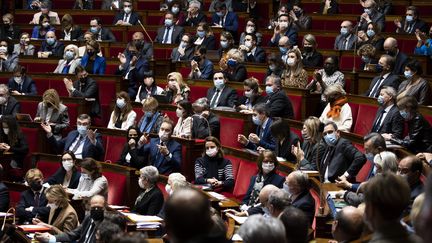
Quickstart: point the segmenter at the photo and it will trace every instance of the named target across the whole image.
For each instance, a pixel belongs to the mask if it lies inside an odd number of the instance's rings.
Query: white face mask
[[[145,185],[144,184],[143,179],[140,178],[138,181],[139,187],[143,189],[145,189]]]
[[[251,48],[252,46],[252,42],[250,41],[245,41],[245,45],[247,48]]]
[[[251,26],[250,26],[246,28],[246,32],[249,33],[253,33],[255,30],[255,28]]]
[[[124,12],[128,14],[131,12],[131,8],[129,7],[124,7]]]
[[[176,111],[176,115],[178,118],[182,118],[183,116],[183,111],[181,109],[177,108]]]
[[[251,90],[249,91],[245,91],[245,97],[250,98],[252,95],[252,91]]]
[[[62,165],[64,169],[68,172],[71,171],[74,165],[72,161],[62,161]]]
[[[292,66],[296,63],[295,62],[294,58],[287,58],[287,65]]]
[[[172,195],[173,192],[171,187],[168,183],[167,185],[166,183],[165,190],[169,195]]]
[[[85,180],[91,180],[91,178],[88,174],[84,173],[81,173],[81,177]]]
[[[275,167],[274,163],[262,163],[262,167],[263,171],[264,174],[268,174],[269,172],[273,171],[273,170]]]
[[[124,99],[117,98],[119,99],[116,100],[116,104],[118,108],[123,109],[125,107],[126,103]]]
[[[282,28],[287,28],[288,26],[288,22],[279,22],[279,27]]]
[[[218,152],[218,148],[216,147],[214,148],[210,148],[206,150],[206,155],[210,157],[214,157]]]
[[[59,207],[54,203],[47,203],[47,205],[45,205],[53,210],[57,209]]]
[[[22,77],[14,77],[14,81],[18,84],[21,84],[22,82]]]
[[[9,134],[9,128],[3,128],[3,132],[7,135]]]
[[[1,46],[0,47],[0,53],[6,53],[7,51],[7,47]]]

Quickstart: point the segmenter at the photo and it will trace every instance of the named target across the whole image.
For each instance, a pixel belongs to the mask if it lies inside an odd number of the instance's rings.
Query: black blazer
[[[144,155],[139,153],[139,150],[135,148],[136,149],[130,149],[128,142],[124,145],[124,146],[119,159],[117,162],[122,165],[126,166],[133,167],[139,170],[140,169],[145,166],[144,161]],[[131,157],[129,163],[126,161],[126,157],[128,153],[129,153]]]
[[[270,172],[263,182],[263,187],[269,184],[271,184],[278,187],[279,188],[283,188],[283,185],[285,181],[285,177],[281,176],[274,171],[272,172]],[[256,180],[256,179],[258,175],[255,175],[251,177],[247,192],[246,193],[246,194],[242,201],[242,204],[244,204],[248,205],[251,197],[251,194],[253,190]]]
[[[210,35],[210,36],[205,37],[200,46],[202,47],[206,47],[207,50],[216,50],[215,39],[214,35]],[[196,36],[192,43],[194,43],[196,41],[197,37]]]
[[[401,21],[401,25],[403,27],[395,32],[400,33],[414,34],[417,28],[418,30],[419,28],[420,32],[428,33],[429,29],[428,25],[423,21],[424,20],[418,19],[416,20],[413,27],[410,31],[411,32],[406,32],[405,27],[405,19],[404,17]]]
[[[192,18],[186,18],[185,22],[181,25],[186,26],[191,26],[193,27],[198,26],[199,23],[203,22],[207,22],[207,20],[206,16],[203,12],[199,12],[197,16],[198,17]]]
[[[71,35],[71,40],[80,40],[82,37],[82,31],[80,26],[78,25],[74,25],[72,28],[70,35]],[[61,30],[60,35],[60,39],[64,39],[65,38],[65,34],[64,30]]]
[[[403,133],[404,129],[404,120],[400,114],[397,106],[393,105],[386,116],[381,126],[378,126],[376,130],[373,130],[374,126],[374,125],[377,121],[380,115],[385,108],[381,106],[377,111],[376,115],[372,124],[371,132],[386,133],[394,134],[392,135],[396,138],[402,138]]]
[[[405,65],[408,60],[408,56],[404,53],[399,50],[399,51],[395,58],[395,65],[392,74],[399,75],[403,75],[404,71],[404,69]]]
[[[289,137],[285,138],[284,143],[283,141],[282,146],[277,140],[276,144],[275,151],[276,156],[284,158],[288,161],[296,163],[296,156],[291,153],[291,149],[292,145],[297,145],[297,144],[300,140],[298,136],[298,135],[291,131]]]
[[[243,82],[247,77],[247,73],[246,66],[242,64],[237,64],[233,71],[234,72],[229,72],[228,69],[224,71],[223,72],[228,80],[230,81]]]
[[[9,208],[9,192],[7,186],[2,182],[0,182],[0,212],[6,212]]]
[[[289,118],[293,119],[294,115],[292,104],[285,92],[284,90],[280,90],[267,97],[266,103],[268,107],[270,110],[270,117],[278,117]]]
[[[255,96],[253,97],[255,98],[249,99],[250,100],[252,107],[256,105],[257,104],[261,103],[265,103],[267,98],[264,96],[259,95]],[[247,100],[248,102],[248,98],[245,96],[240,96],[238,99],[238,105],[246,105]]]
[[[164,202],[164,198],[162,193],[156,185],[145,194],[140,200],[136,202],[132,210],[132,212],[137,213],[143,215],[157,215],[160,211],[162,208]],[[140,197],[141,193],[143,193],[143,191],[142,191],[138,197]]]
[[[384,86],[388,86],[393,87],[397,92],[401,81],[399,76],[394,74],[390,73],[387,77],[378,88],[373,98],[377,98],[379,96],[379,92]],[[381,76],[380,74],[372,79],[371,83],[368,89],[364,94],[366,96],[372,97],[370,96],[371,94],[370,93],[377,82],[380,80]]]
[[[95,99],[92,103],[90,114],[91,117],[99,116],[101,111],[99,100],[99,89],[97,84],[95,80],[89,77],[88,76],[85,82],[81,87],[81,83],[80,80],[78,80],[74,81],[73,86],[75,89],[70,96],[75,97],[93,98]]]
[[[237,95],[236,91],[231,88],[227,86],[225,86],[219,98],[218,102],[216,106],[234,107],[236,105],[237,101]],[[216,88],[214,87],[210,88],[209,88],[207,92],[207,96],[206,96],[209,101],[210,102],[213,96],[216,92]]]
[[[65,170],[62,165],[52,176],[48,178],[46,182],[51,185],[55,185],[59,184],[62,185],[66,174],[66,170]],[[80,171],[79,171],[75,169],[72,173],[68,188],[72,189],[76,189],[79,183],[79,180],[81,175]]]
[[[257,46],[255,52],[253,56],[250,52],[249,55],[245,51],[243,52],[245,59],[245,61],[248,62],[265,63],[266,61],[266,54],[264,49],[260,47]]]
[[[327,14],[336,14],[340,11],[339,10],[338,4],[336,0],[332,0],[330,4],[330,8],[327,10]],[[320,5],[320,12],[318,13],[322,14],[325,6],[325,1],[322,1]]]
[[[76,228],[71,231],[55,235],[57,243],[58,242],[72,242],[83,243],[86,239],[86,234],[90,227],[93,220],[92,220],[90,215],[89,215],[85,217],[84,218],[81,224]],[[96,231],[98,226],[100,222],[94,222],[96,223],[96,227],[94,227],[94,233],[92,233],[92,239],[88,242],[95,242]]]
[[[405,147],[413,153],[426,152],[432,153],[432,128],[428,121],[423,117],[420,113],[416,112],[413,117],[408,123],[408,135],[404,139],[400,140],[394,140],[391,142],[395,141],[399,144]]]
[[[9,151],[12,152],[12,158],[17,162],[20,167],[23,165],[23,162],[28,153],[29,150],[27,141],[24,134],[22,132],[17,138],[17,142],[13,145],[11,145],[7,136],[3,133],[0,138],[0,142],[6,143],[10,145],[11,147]]]
[[[100,32],[96,35],[96,39],[100,38],[99,37],[99,33],[102,41],[106,41],[115,42],[116,40],[116,38],[110,29],[102,27],[100,30]]]
[[[15,90],[21,93],[25,93],[25,95],[37,95],[37,91],[35,83],[32,79],[32,78],[26,75],[22,77],[23,79],[21,85],[21,89],[20,86],[15,82],[13,77],[10,78],[8,82],[8,87],[10,92]]]
[[[140,16],[137,12],[133,11],[129,13],[130,14],[128,22],[129,23],[132,25],[136,25],[137,24],[141,17]],[[114,19],[113,24],[114,26],[117,22],[117,21],[125,19],[124,18],[125,13],[126,12],[122,11],[118,13],[117,13]]]
[[[6,107],[5,105],[0,106],[1,115],[12,115],[14,116],[17,115],[15,114],[20,112],[20,105],[19,103],[14,97],[10,96],[7,101]]]
[[[302,60],[304,67],[322,67],[323,65],[323,57],[321,53],[315,50],[316,51],[313,51],[312,55],[308,55],[308,53],[303,52],[302,55],[303,59]]]
[[[362,167],[366,161],[365,155],[360,152],[357,148],[355,148],[349,140],[343,138],[339,138],[335,146],[327,146],[327,147],[322,158],[320,167],[322,175],[324,177],[325,169],[323,165],[326,155],[329,150],[333,149],[333,152],[329,156],[328,171],[328,181],[334,182],[338,177],[342,175],[347,171],[350,177],[355,177]]]
[[[16,207],[16,216],[19,217],[19,222],[22,223],[27,222],[31,222],[33,218],[37,217],[41,219],[42,221],[47,222],[50,208],[46,206],[48,202],[45,195],[45,187],[40,194],[39,201],[39,207],[34,207],[31,212],[26,211],[25,209],[31,206],[35,206],[35,196],[34,192],[30,189],[22,192],[20,196],[20,200]]]
[[[174,28],[172,32],[171,40],[171,44],[179,44],[183,35],[184,31],[184,28],[180,26],[176,25],[174,25],[170,27],[172,27]],[[163,43],[165,30],[166,28],[167,27],[163,26],[158,29],[157,34],[155,41],[157,43]]]
[[[64,53],[64,49],[65,47],[63,43],[57,40],[55,44],[52,46],[48,45],[45,39],[42,42],[40,51],[43,52],[51,52],[53,53],[49,56],[52,57],[63,58]]]
[[[309,219],[309,222],[312,224],[315,214],[315,201],[312,196],[310,192],[307,190],[303,192],[300,195],[292,201],[292,206],[299,209],[303,211]]]
[[[8,29],[7,30],[3,24],[1,27],[0,25],[0,39],[20,39],[20,37],[21,31],[19,27],[15,25],[12,25],[12,30]]]

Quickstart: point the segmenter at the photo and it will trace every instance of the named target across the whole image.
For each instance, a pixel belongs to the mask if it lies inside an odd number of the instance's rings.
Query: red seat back
[[[377,112],[378,107],[373,105],[360,104],[358,110],[355,124],[353,128],[353,132],[356,134],[362,135],[363,136],[369,133],[372,127],[376,112]]]
[[[161,191],[163,195],[165,200],[169,197],[168,193],[166,192],[165,187],[166,184],[165,184],[161,182],[157,182],[157,186]]]
[[[191,102],[193,102],[198,99],[207,96],[207,93],[208,87],[196,86],[190,86],[191,92],[190,91],[190,96],[189,98]]]
[[[60,161],[56,162],[50,161],[38,160],[37,163],[36,167],[41,171],[44,177],[44,178],[48,178],[52,176],[60,167],[61,166],[61,162]]]
[[[301,109],[302,105],[302,96],[292,95],[288,94],[290,100],[292,104],[294,115],[294,119],[296,120],[300,120],[303,118],[301,117],[302,115]]]
[[[125,195],[126,183],[127,179],[125,175],[108,171],[106,171],[102,174],[107,178],[108,182],[108,204],[119,205],[125,205],[126,203],[126,199],[127,195]]]
[[[220,133],[220,140],[222,145],[232,147],[238,148],[242,148],[242,144],[238,143],[236,138],[238,134],[243,134],[244,128],[244,120],[226,117],[220,117],[220,127],[225,129]]]
[[[106,141],[105,154],[104,161],[108,161],[115,162],[120,158],[121,153],[123,149],[123,145],[127,142],[126,138],[122,136],[106,136]]]
[[[20,113],[29,114],[33,117],[34,116],[36,115],[37,107],[39,102],[37,101],[25,101],[23,100],[19,102],[20,104]]]
[[[239,167],[241,162],[241,159],[230,155],[226,155],[224,156],[225,158],[230,160],[232,164],[233,174],[234,178],[236,178],[239,171]]]
[[[357,117],[359,108],[359,104],[348,102],[349,105],[351,109],[352,117],[352,122],[353,120],[351,128],[355,127],[356,125]]]
[[[318,192],[311,188],[312,189],[309,189],[310,192],[315,202],[315,215],[317,215],[319,211],[320,203],[320,198]],[[316,219],[315,216],[312,224],[312,226],[311,226],[314,231],[316,230]]]
[[[245,195],[247,191],[250,181],[250,179],[252,176],[257,174],[258,170],[256,163],[251,161],[242,160],[240,163],[237,175],[237,177],[235,177],[235,184],[233,192],[233,194],[235,198],[241,200]]]

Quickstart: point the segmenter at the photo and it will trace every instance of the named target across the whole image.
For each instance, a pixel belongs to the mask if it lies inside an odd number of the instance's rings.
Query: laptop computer
[[[167,95],[153,95],[153,96],[159,103],[166,104],[170,103],[169,99]]]
[[[33,121],[32,117],[28,114],[21,113],[17,113],[16,116],[17,121],[22,121],[33,122]]]

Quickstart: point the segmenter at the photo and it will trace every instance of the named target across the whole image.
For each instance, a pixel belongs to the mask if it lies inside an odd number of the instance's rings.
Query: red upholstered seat
[[[265,83],[266,74],[266,70],[264,68],[263,71],[253,71],[249,70],[247,71],[248,75],[248,77],[253,77],[257,79],[258,79],[258,80],[260,84]]]
[[[241,164],[241,159],[233,156],[231,155],[225,155],[225,158],[230,160],[232,164],[233,171],[233,175],[235,179],[236,178],[239,170],[240,162]]]
[[[224,117],[220,117],[220,127],[224,129],[223,130],[220,134],[220,140],[222,144],[222,145],[232,147],[238,148],[242,148],[241,144],[237,142],[236,136],[239,134],[243,134],[244,128],[244,120],[232,118]]]
[[[178,118],[175,111],[164,111],[164,112],[168,117],[170,119],[176,124],[178,120]]]
[[[357,118],[357,116],[359,108],[359,104],[353,103],[348,102],[348,103],[350,106],[352,114],[352,119],[353,121],[352,126],[351,128],[355,127],[356,123],[355,125]]]
[[[105,146],[106,144],[105,150],[105,154],[104,161],[108,161],[115,162],[120,158],[121,153],[123,149],[123,145],[128,141],[125,137],[115,136],[106,136],[106,141]]]
[[[29,114],[33,117],[34,116],[36,115],[37,107],[37,106],[39,102],[35,101],[20,101],[20,113]]]
[[[103,81],[96,80],[100,82],[97,82],[99,87],[99,98],[100,104],[110,104],[113,99],[115,98],[116,94],[116,86],[115,82],[111,82]]]
[[[292,95],[288,93],[288,95],[293,107],[294,117],[295,120],[301,120],[302,116],[301,118],[302,112],[301,114],[302,100],[302,96]]]
[[[149,1],[137,1],[137,9],[155,10],[159,10],[160,8],[160,1],[153,1],[147,0]]]
[[[340,58],[340,69],[343,70],[349,71],[353,70],[354,62],[355,59],[355,64],[356,70],[360,70],[361,62],[361,57],[356,55],[354,58],[352,55],[342,55]],[[347,87],[346,90],[349,90]]]
[[[39,146],[40,142],[38,139],[38,137],[39,129],[37,128],[21,127],[21,129],[23,133],[26,137],[27,142],[29,147],[29,154],[33,153],[34,152],[38,152],[39,150]]]
[[[316,36],[317,42],[318,44],[319,42],[319,48],[322,49],[333,49],[334,47],[334,45],[335,37],[331,36]],[[304,36],[299,36],[299,38],[298,43],[302,43],[303,37]],[[318,29],[325,30],[324,26],[320,26],[322,27],[317,27]],[[312,21],[312,26],[314,26],[314,23],[318,23],[318,21]],[[320,22],[324,23],[327,21],[322,21]],[[338,21],[338,25],[340,25],[340,21]],[[311,28],[315,29],[314,27]],[[322,25],[324,24],[319,24]],[[340,28],[339,26],[338,28]]]
[[[290,130],[296,134],[296,136],[297,134],[299,138],[302,139],[301,129],[293,128],[295,127],[290,127]]]
[[[27,71],[27,73],[42,73],[51,72],[51,73],[56,69],[57,65],[57,63],[44,63],[32,62],[31,63],[31,59],[20,59],[20,63],[21,65],[26,67]],[[23,60],[29,60],[30,62],[26,62]]]
[[[15,208],[18,203],[20,199],[21,192],[17,191],[14,191],[9,189],[9,197],[10,201],[9,203],[9,207],[13,207]]]
[[[356,120],[353,127],[352,126],[352,131],[356,134],[362,135],[363,136],[369,133],[372,127],[376,112],[377,112],[378,107],[372,105],[360,104],[358,110]]]
[[[182,75],[184,77],[188,77],[189,73],[190,73],[191,69],[188,65],[187,67],[181,67],[179,71]]]
[[[190,86],[191,91],[190,94],[190,101],[193,102],[198,99],[207,96],[207,90],[209,89],[208,87],[196,86]]]
[[[315,202],[315,215],[317,215],[319,211],[320,204],[320,200],[319,193],[313,189],[312,188],[310,189],[309,190]],[[316,226],[316,219],[315,216],[311,227],[315,232]]]
[[[424,118],[431,124],[432,124],[432,116],[428,115],[423,113]]]
[[[39,160],[37,163],[36,167],[43,173],[44,178],[48,178],[52,176],[60,167],[61,166],[61,162],[60,161],[56,162],[50,161]]]
[[[125,175],[113,172],[106,171],[102,174],[106,177],[108,181],[108,204],[119,205],[125,205],[127,201],[127,195],[125,195],[127,178]]]
[[[161,191],[163,195],[165,200],[167,199],[169,195],[168,194],[165,189],[165,185],[167,185],[161,182],[157,182],[157,186]]]
[[[255,162],[242,160],[239,165],[239,167],[237,175],[235,178],[235,184],[233,192],[233,196],[238,200],[242,200],[246,193],[250,182],[250,178],[254,175],[257,174],[258,170],[257,166]]]
[[[373,167],[373,163],[369,161],[366,161],[366,162],[358,173],[356,177],[356,181],[359,182],[363,182],[367,180],[371,170]]]

